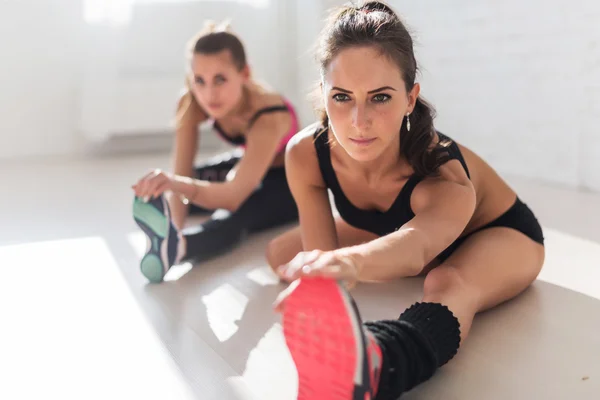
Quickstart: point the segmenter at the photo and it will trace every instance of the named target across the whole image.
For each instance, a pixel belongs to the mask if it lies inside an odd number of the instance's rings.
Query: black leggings
[[[185,258],[200,261],[206,260],[222,254],[233,248],[244,240],[249,234],[284,225],[298,220],[298,213],[296,205],[287,183],[284,167],[276,167],[269,170],[260,185],[251,195],[234,213],[223,209],[217,210],[208,210],[194,205],[190,206],[190,215],[213,212],[208,220],[197,226],[185,228],[182,232],[186,239],[187,252]],[[196,168],[196,179],[212,181],[224,181],[228,172],[239,160],[239,156],[231,154],[225,154],[214,158]]]

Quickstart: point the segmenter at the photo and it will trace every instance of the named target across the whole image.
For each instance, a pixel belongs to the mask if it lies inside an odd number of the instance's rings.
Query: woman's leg
[[[148,249],[141,262],[141,271],[150,282],[161,282],[171,266],[187,259],[194,259],[198,261],[207,260],[223,253],[230,249],[251,233],[297,221],[297,208],[288,186],[283,168],[277,168],[268,171],[262,183],[246,201],[234,212],[223,210],[216,210],[208,220],[199,225],[177,231],[171,218],[170,209],[164,195],[145,202],[137,198],[134,201],[133,211],[135,220],[148,238]]]
[[[527,288],[537,277],[541,270],[545,256],[544,247],[515,230],[503,227],[495,227],[478,232],[465,241],[447,260],[428,274],[424,283],[424,302],[436,302],[446,305],[458,318],[461,328],[461,340],[465,339],[469,333],[474,314],[486,310],[515,297]]]
[[[395,400],[403,393],[430,378],[437,369],[453,358],[469,331],[475,314],[515,297],[529,286],[538,275],[544,262],[544,248],[518,231],[503,227],[493,227],[473,234],[447,259],[438,267],[429,272],[425,279],[423,301],[410,306],[398,319],[362,323],[360,315],[351,297],[342,285],[335,282],[312,279],[302,279],[286,300],[284,311],[284,333],[299,373],[300,393],[331,393],[334,387],[339,396],[330,398],[345,400],[368,398]],[[341,366],[314,361],[304,356],[318,350],[325,359],[335,356]],[[352,368],[339,370],[349,364]]]
[[[213,213],[211,218],[198,226],[186,228],[182,232],[186,241],[187,252],[184,259],[193,259],[197,261],[207,260],[223,253],[237,245],[249,234],[284,225],[296,221],[298,217],[296,205],[289,189],[283,167],[270,170],[261,184],[255,191],[240,207],[237,211],[231,212],[224,210],[218,210]]]
[[[274,269],[292,260],[299,252],[303,251],[300,228],[296,227],[272,239],[268,245],[266,251],[266,257],[270,266]],[[371,233],[354,227],[345,222],[340,216],[335,216],[335,223],[340,247],[347,247],[356,245],[376,239],[376,235]]]
[[[147,250],[140,263],[140,268],[144,276],[151,282],[156,283],[161,282],[169,268],[180,261],[185,253],[185,242],[177,228],[184,225],[185,215],[179,207],[182,206],[181,199],[171,192],[145,202],[138,198],[134,199],[133,209],[134,219],[147,237]],[[196,168],[195,175],[198,179],[217,181],[224,181],[228,173],[239,160],[239,155],[233,152],[219,155],[210,159],[205,163]],[[206,212],[211,211],[192,205],[188,208],[190,214]]]
[[[379,390],[381,399],[393,398],[431,377],[437,369],[449,361],[456,353],[461,343],[468,335],[475,314],[513,298],[526,289],[538,276],[544,261],[544,247],[514,229],[503,227],[493,227],[473,234],[446,260],[438,267],[429,272],[425,279],[423,300],[407,309],[397,321],[380,321],[366,324],[377,340],[383,353],[384,360]],[[417,375],[411,371],[421,371]]]

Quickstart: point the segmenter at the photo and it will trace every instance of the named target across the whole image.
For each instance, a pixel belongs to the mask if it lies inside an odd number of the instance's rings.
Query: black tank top
[[[238,133],[234,135],[229,135],[225,132],[216,120],[213,125],[214,128],[224,140],[236,146],[241,146],[245,145],[245,137],[242,133]],[[276,106],[266,107],[259,110],[254,114],[250,120],[248,125],[248,129],[252,126],[261,115],[274,112],[283,111],[289,112],[289,108],[285,105]]]
[[[380,236],[384,236],[397,230],[414,217],[410,202],[411,195],[414,189],[423,177],[413,174],[401,189],[397,197],[389,209],[385,211],[360,209],[351,203],[342,190],[332,165],[328,136],[328,129],[323,130],[320,126],[314,134],[315,146],[320,169],[326,186],[332,192],[337,210],[344,221],[350,225],[370,232]],[[468,168],[457,144],[448,137],[437,131],[441,140],[450,140],[451,144],[447,148],[450,159],[459,159],[470,179]]]

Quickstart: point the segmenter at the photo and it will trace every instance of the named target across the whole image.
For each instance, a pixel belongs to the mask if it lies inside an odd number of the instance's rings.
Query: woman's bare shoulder
[[[299,172],[292,175],[299,177],[306,182],[316,186],[323,187],[324,183],[321,173],[315,145],[315,133],[322,128],[319,121],[307,126],[292,137],[288,143],[286,149],[286,167]]]

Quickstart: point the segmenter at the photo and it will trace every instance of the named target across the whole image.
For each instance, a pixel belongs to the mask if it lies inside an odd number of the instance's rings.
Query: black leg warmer
[[[446,306],[436,303],[415,303],[402,314],[398,320],[387,320],[364,323],[366,327],[374,334],[381,348],[383,356],[383,362],[380,380],[376,400],[397,400],[401,394],[408,391],[417,385],[429,379],[437,369],[452,359],[458,350],[460,342],[460,334],[459,323],[452,313]]]

